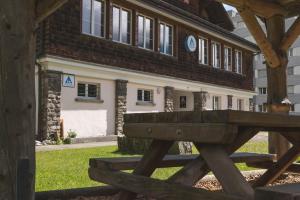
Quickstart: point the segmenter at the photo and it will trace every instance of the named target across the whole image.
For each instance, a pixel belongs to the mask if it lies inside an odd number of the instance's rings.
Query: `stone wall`
[[[39,106],[39,128],[38,139],[42,141],[48,139],[56,139],[60,134],[60,127],[61,105],[61,72],[53,71],[42,71],[38,74],[40,74],[40,81],[39,89],[40,93],[39,98],[40,105]]]
[[[128,81],[122,80],[116,80],[116,86],[115,111],[116,112],[115,119],[115,134],[119,136],[123,136],[124,115],[127,111],[127,85]]]
[[[202,91],[200,92],[193,92],[194,100],[194,111],[202,111],[206,109],[206,105],[208,96],[208,92]]]

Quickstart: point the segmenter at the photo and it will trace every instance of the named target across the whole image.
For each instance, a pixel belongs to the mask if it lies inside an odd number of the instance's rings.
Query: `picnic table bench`
[[[126,200],[134,199],[137,193],[159,199],[207,199],[216,200],[255,199],[255,188],[265,186],[273,181],[290,167],[297,158],[300,152],[300,121],[300,117],[277,114],[247,112],[226,110],[222,111],[184,112],[162,113],[130,114],[125,116],[124,132],[127,137],[144,138],[153,139],[149,149],[142,158],[90,159],[89,177],[96,181],[107,183],[123,190],[119,199]],[[258,154],[233,154],[237,150],[255,136],[259,131],[278,131],[294,145],[286,154],[276,161],[272,155]],[[263,164],[267,170],[252,186],[247,182],[235,165],[234,162],[244,162],[251,166]],[[169,149],[175,141],[187,141],[192,142],[201,154],[188,156],[166,156]],[[211,171],[212,171],[222,186],[224,192],[213,192],[191,187]],[[180,170],[166,180],[157,180],[150,177],[157,167],[173,167],[175,166],[183,166]],[[132,174],[119,171],[133,169]]]

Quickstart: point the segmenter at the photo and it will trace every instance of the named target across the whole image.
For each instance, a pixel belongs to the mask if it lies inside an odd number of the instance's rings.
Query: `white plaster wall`
[[[164,88],[162,87],[158,87],[146,85],[131,83],[129,82],[127,86],[127,113],[134,113],[153,112],[163,112],[164,110]],[[138,89],[146,89],[153,90],[153,100],[154,106],[146,106],[136,105],[137,99],[137,93]]]
[[[64,121],[64,131],[65,137],[70,129],[75,131],[78,135],[77,136],[78,138],[95,137],[113,135],[115,131],[115,115],[115,82],[110,80],[106,80],[87,78],[76,76],[75,80],[76,82],[76,87],[72,88],[62,87],[61,108],[61,117]],[[100,97],[104,102],[102,103],[78,102],[74,101],[77,96],[77,83],[78,81],[90,83],[96,83],[101,85],[101,93]]]
[[[177,111],[193,111],[194,109],[194,97],[192,92],[184,91],[177,91],[176,89],[174,96],[174,110]],[[180,108],[180,96],[186,96],[187,98],[187,107],[185,108]]]
[[[300,104],[295,104],[295,112],[300,112]]]

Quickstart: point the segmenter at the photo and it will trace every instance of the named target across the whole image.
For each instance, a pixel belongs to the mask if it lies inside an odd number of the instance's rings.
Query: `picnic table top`
[[[235,124],[241,126],[264,127],[281,127],[300,128],[300,116],[291,115],[274,113],[264,113],[243,111],[223,110],[219,110],[217,111],[202,111],[180,112],[173,112],[151,113],[142,113],[126,114],[124,120],[125,124],[134,123],[212,123]]]

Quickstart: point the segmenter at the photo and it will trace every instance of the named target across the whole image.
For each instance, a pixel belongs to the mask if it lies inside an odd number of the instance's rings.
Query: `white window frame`
[[[154,102],[154,91],[151,89],[144,89],[141,88],[137,89],[137,102],[152,103]],[[145,91],[149,91],[150,93],[150,101],[145,101],[145,96],[144,98],[145,92]],[[142,91],[142,100],[139,100],[138,97],[138,91],[142,90],[140,91]]]
[[[208,39],[203,37],[199,37],[198,41],[199,49],[199,53],[198,51],[199,57],[198,59],[200,64],[207,65],[209,64],[209,46]],[[202,41],[206,42],[206,46],[207,48],[202,49],[201,41]],[[205,62],[205,57],[207,60],[206,64]]]
[[[232,66],[233,62],[232,64],[233,58],[232,60],[233,54],[232,56],[233,52],[232,54],[232,48],[228,46],[224,46],[224,69],[227,71],[232,71]],[[230,66],[228,63],[229,58],[229,54],[227,52],[227,58],[226,55],[226,50],[229,49],[230,49],[231,53],[230,60]],[[227,59],[227,64],[226,62]]]
[[[100,99],[101,97],[101,84],[99,83],[83,82],[79,81],[78,83],[77,81],[77,98],[88,99]],[[88,94],[88,86],[90,85],[95,85],[97,89],[97,93],[96,97],[89,97]],[[85,96],[79,96],[78,93],[78,85],[81,84],[85,85]]]
[[[222,107],[221,104],[222,106],[221,100],[222,100],[220,96],[213,96],[212,101],[212,109],[215,110],[219,110],[223,109],[220,107]],[[218,102],[216,102],[216,99],[218,99]]]
[[[211,48],[212,62],[212,66],[215,68],[220,69],[221,67],[221,44],[219,42],[213,41],[211,43]],[[217,52],[217,51],[215,52],[216,49],[218,49],[217,46],[219,46],[219,51]],[[215,46],[216,48],[214,48],[214,44]],[[218,53],[220,54],[218,55],[217,53]],[[219,56],[219,60],[218,58]]]
[[[235,50],[235,55],[234,53],[235,57],[235,69],[236,73],[241,74],[243,73],[243,52],[240,50]],[[240,63],[238,61],[239,59],[238,58],[239,52],[241,56]]]
[[[112,35],[112,41],[117,42],[122,44],[131,45],[132,45],[132,31],[133,27],[132,18],[133,17],[132,14],[132,10],[125,8],[116,4],[113,4],[112,7],[112,24],[113,22],[113,11],[114,7],[118,8],[120,10],[119,23],[119,40],[114,40]],[[122,12],[123,10],[128,12],[129,14],[130,12],[130,34],[129,38],[130,42],[129,43],[125,42],[122,41],[122,36],[121,32],[122,28]],[[112,34],[113,36],[113,31],[114,31],[113,27],[111,28],[112,30]]]
[[[146,15],[140,14],[142,13],[137,13],[137,17],[136,21],[137,20],[136,24],[137,30],[137,34],[136,38],[137,36],[136,42],[137,40],[137,46],[140,48],[148,50],[154,51],[154,46],[155,42],[154,44],[155,38],[155,22],[154,18],[150,17]],[[138,46],[138,40],[139,34],[138,36],[139,32],[138,33],[139,29],[139,25],[138,27],[139,23],[139,17],[143,17],[144,18],[143,23],[144,29],[145,29],[145,28],[146,20],[144,19],[150,19],[152,22],[152,27],[153,25],[152,32],[152,37],[153,35],[152,42],[152,49],[146,48],[146,42],[145,37],[146,39],[146,34],[145,30],[144,31],[144,42],[143,47]]]
[[[267,95],[267,88],[265,87],[259,87],[258,89],[259,95]]]
[[[160,43],[161,39],[160,35],[161,29],[160,25],[163,24],[164,26],[164,30],[166,26],[168,26],[172,28],[172,42],[171,40],[172,48],[172,54],[170,54],[166,53],[166,46],[167,48],[165,37],[165,33],[164,36],[164,49],[162,53],[160,48],[159,48],[159,52],[162,54],[170,56],[173,56],[174,54],[174,26],[170,24],[166,23],[162,21],[159,21],[159,46],[160,47]]]
[[[106,1],[104,0],[90,0],[91,2],[91,17],[90,21],[91,31],[90,33],[84,32],[83,27],[83,0],[82,0],[81,13],[82,11],[81,22],[81,33],[87,35],[96,37],[101,38],[105,38],[106,32]],[[94,22],[95,18],[94,13],[94,1],[99,1],[103,4],[104,10],[103,17],[104,15],[103,24],[103,36],[95,35],[94,32]]]

